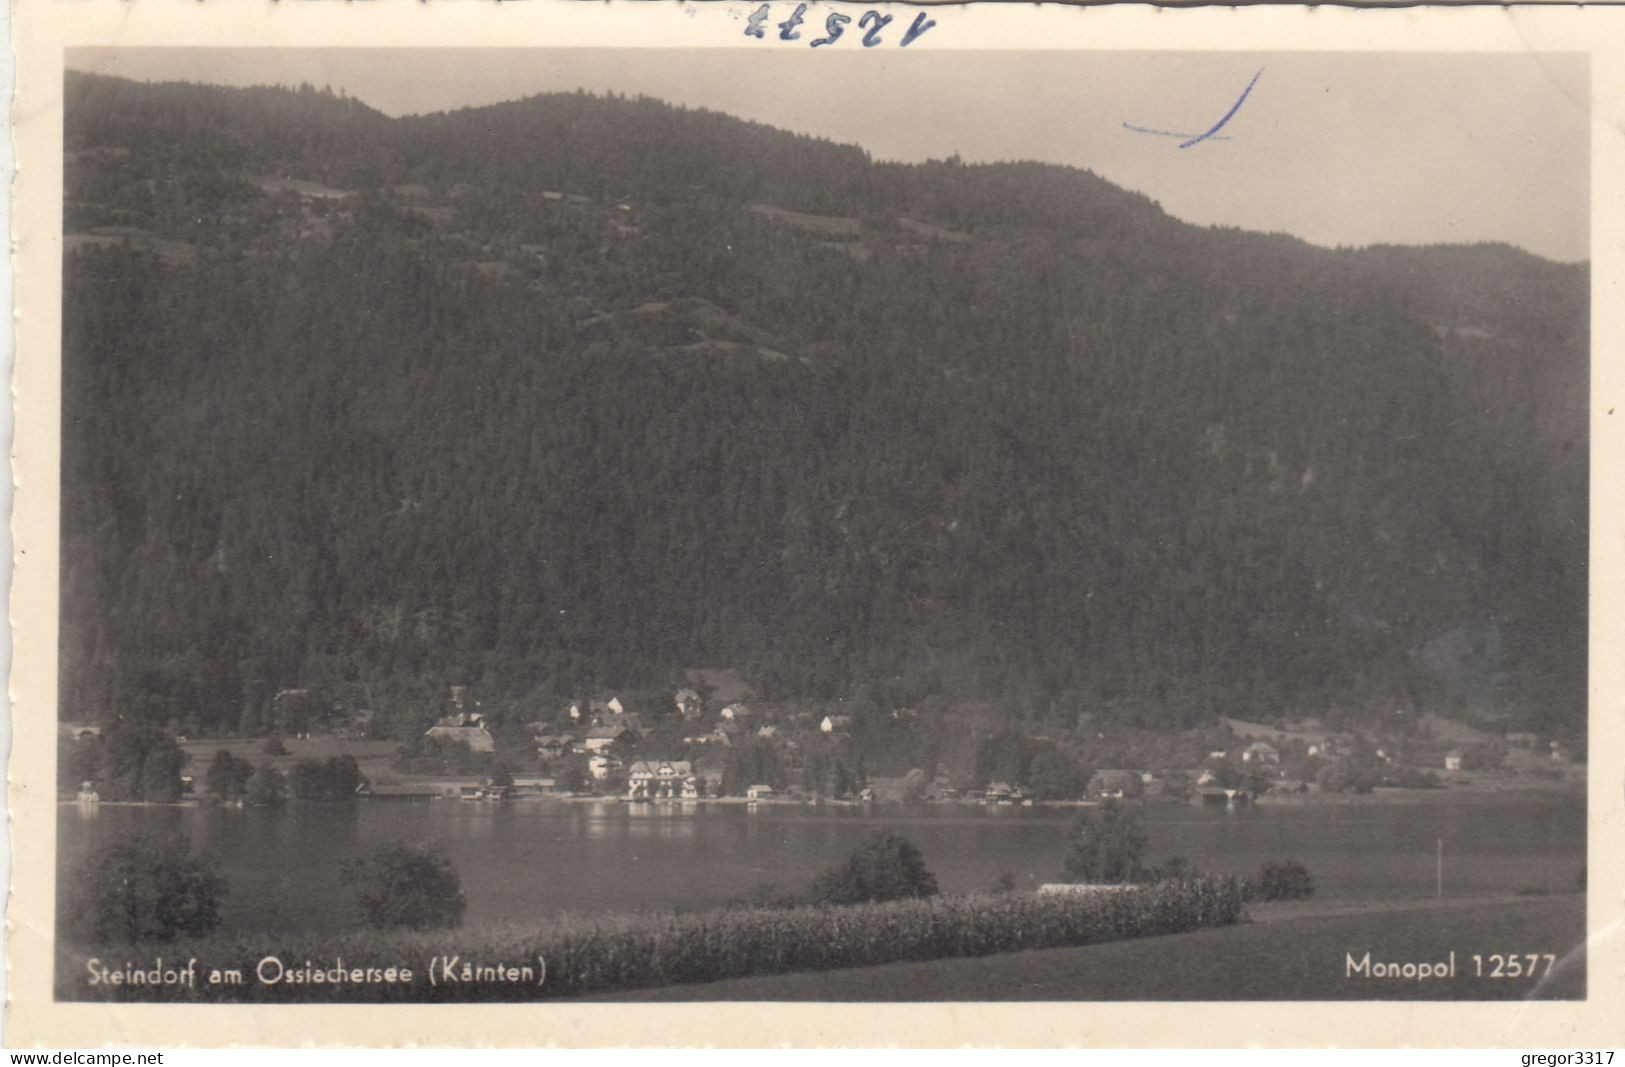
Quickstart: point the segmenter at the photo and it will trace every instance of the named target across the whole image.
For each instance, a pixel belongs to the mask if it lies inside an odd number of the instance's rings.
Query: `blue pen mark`
[[[831,13],[825,20],[826,36],[810,41],[810,47],[814,48],[834,44],[841,36],[844,31],[844,25],[851,22],[851,17],[840,13]]]
[[[1219,121],[1204,133],[1194,134],[1156,130],[1134,125],[1126,122],[1122,123],[1125,128],[1134,132],[1185,139],[1177,147],[1185,149],[1209,140],[1226,140],[1230,138],[1218,136],[1218,132],[1231,120],[1248,97],[1262,74],[1264,68],[1259,68],[1235,102]]]
[[[1188,132],[1178,132],[1158,130],[1134,125],[1127,122],[1122,123],[1124,128],[1134,132],[1172,138],[1189,139],[1199,136]],[[1226,141],[1232,139],[1228,136],[1222,135],[1209,135],[1206,139],[1218,141]]]
[[[769,16],[771,5],[764,3],[749,16],[744,34],[765,40],[765,32],[763,28],[763,24]]]
[[[928,30],[937,25],[937,21],[927,18],[925,12],[921,11],[905,34],[900,43],[900,47],[905,47]]]
[[[860,18],[858,25],[860,29],[873,23],[871,27],[862,39],[862,45],[866,48],[874,47],[880,44],[879,33],[893,20],[893,16],[888,14],[884,15],[874,10],[869,10]]]
[[[799,40],[800,36],[796,29],[802,22],[807,9],[807,3],[799,3],[790,18],[779,24],[779,39],[787,41]]]

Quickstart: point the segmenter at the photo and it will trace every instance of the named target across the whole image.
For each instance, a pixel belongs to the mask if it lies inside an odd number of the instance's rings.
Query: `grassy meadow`
[[[1577,894],[1514,900],[1451,901],[1444,904],[1314,911],[1315,905],[1251,905],[1255,921],[1130,941],[1010,953],[982,959],[946,959],[806,974],[790,974],[650,990],[605,999],[652,1001],[894,1001],[1519,1000],[1565,1000],[1585,998],[1585,897]],[[1456,951],[1457,978],[1420,980],[1349,977],[1346,955],[1398,962],[1443,960]],[[1474,974],[1473,953],[1553,953],[1558,959],[1548,975],[1543,961],[1539,978],[1493,978]]]
[[[952,896],[843,907],[745,908],[670,916],[644,915],[576,919],[530,928],[480,928],[428,933],[349,933],[335,937],[271,938],[253,935],[89,951],[65,945],[58,955],[57,992],[59,999],[230,1002],[309,1002],[520,1001],[600,994],[772,974],[987,955],[1162,935],[1236,923],[1244,917],[1242,888],[1234,879],[1197,879],[1091,895],[1009,894]],[[150,968],[159,955],[171,966],[196,958],[202,976],[189,985],[91,984],[89,961],[117,970],[125,962]],[[411,981],[259,981],[255,972],[270,953],[280,962],[267,973],[298,973],[307,960],[316,971],[332,968],[411,968]],[[446,979],[445,962],[450,956],[471,966],[532,967],[545,960],[545,974],[528,981]],[[241,984],[210,984],[208,972],[235,968],[245,977]]]

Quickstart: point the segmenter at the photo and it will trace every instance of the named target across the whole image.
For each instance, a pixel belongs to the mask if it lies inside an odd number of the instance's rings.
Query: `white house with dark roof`
[[[627,799],[632,800],[655,799],[694,799],[703,795],[704,781],[696,775],[689,761],[652,760],[634,762],[629,769]]]
[[[756,697],[752,687],[735,670],[724,668],[690,668],[683,671],[685,681],[696,690],[707,693],[711,701],[723,706],[737,702],[747,701]]]
[[[1242,752],[1242,762],[1279,764],[1280,759],[1279,749],[1265,741],[1255,741],[1247,746]]]
[[[573,740],[569,735],[559,734],[541,734],[534,737],[539,754],[544,758],[557,758],[570,751],[573,745]]]
[[[703,701],[700,695],[692,688],[685,687],[677,691],[674,696],[674,701],[677,711],[686,719],[694,719],[700,717],[703,713]]]
[[[600,725],[590,729],[585,736],[584,747],[591,752],[601,752],[609,748],[619,741],[635,742],[639,736],[633,731],[617,725]]]
[[[478,713],[460,713],[440,718],[426,733],[425,738],[451,740],[466,745],[472,752],[494,752],[494,739],[486,727],[482,716]]]

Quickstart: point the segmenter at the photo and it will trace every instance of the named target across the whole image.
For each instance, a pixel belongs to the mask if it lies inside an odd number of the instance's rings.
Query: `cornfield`
[[[65,946],[58,958],[58,996],[67,1000],[239,1001],[266,1002],[507,1001],[539,1000],[759,975],[984,955],[1012,951],[1084,945],[1231,924],[1244,917],[1243,886],[1232,878],[1199,878],[1108,893],[1042,896],[1029,894],[967,895],[841,907],[726,910],[692,914],[573,918],[545,927],[489,927],[432,933],[359,933],[328,937],[310,935],[280,940],[239,936],[99,953],[102,965],[116,968],[129,958],[139,967],[161,954],[169,967],[195,957],[200,978],[190,988],[89,984],[86,963],[92,953]],[[256,967],[270,953],[291,973],[308,961],[313,968],[367,968],[408,967],[414,972],[411,982],[264,982],[256,979]],[[538,972],[534,982],[446,981],[443,962],[454,957],[462,964],[530,966]],[[239,968],[242,984],[211,984],[210,970]]]

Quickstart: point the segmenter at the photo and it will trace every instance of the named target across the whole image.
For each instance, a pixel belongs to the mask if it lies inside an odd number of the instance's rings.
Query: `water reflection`
[[[625,818],[614,818],[600,805],[594,805],[583,811],[580,821],[581,831],[588,840],[608,842],[624,842],[629,836],[629,827]]]
[[[692,811],[685,811],[671,806],[654,804],[630,804],[624,806],[628,829],[627,836],[636,839],[655,837],[665,840],[690,839],[699,836],[700,820],[694,819]]]
[[[715,906],[765,881],[793,889],[845,855],[869,829],[896,827],[916,843],[946,891],[985,889],[1007,871],[1023,887],[1057,878],[1073,810],[938,805],[865,809],[691,804],[549,803],[481,804],[441,801],[427,804],[289,805],[285,810],[106,807],[94,816],[65,813],[58,823],[66,861],[103,839],[144,829],[179,832],[217,859],[231,886],[223,917],[230,930],[342,930],[355,922],[342,865],[371,846],[389,840],[438,841],[461,872],[472,921],[540,919],[561,913]],[[1526,886],[1566,891],[1584,863],[1585,825],[1582,799],[1519,798],[1461,803],[1444,798],[1420,804],[1261,806],[1229,810],[1147,805],[1143,810],[1153,863],[1178,855],[1207,870],[1252,873],[1265,861],[1293,858],[1308,865],[1323,896],[1352,899],[1433,894],[1437,841],[1445,839],[1446,895],[1504,892]]]

